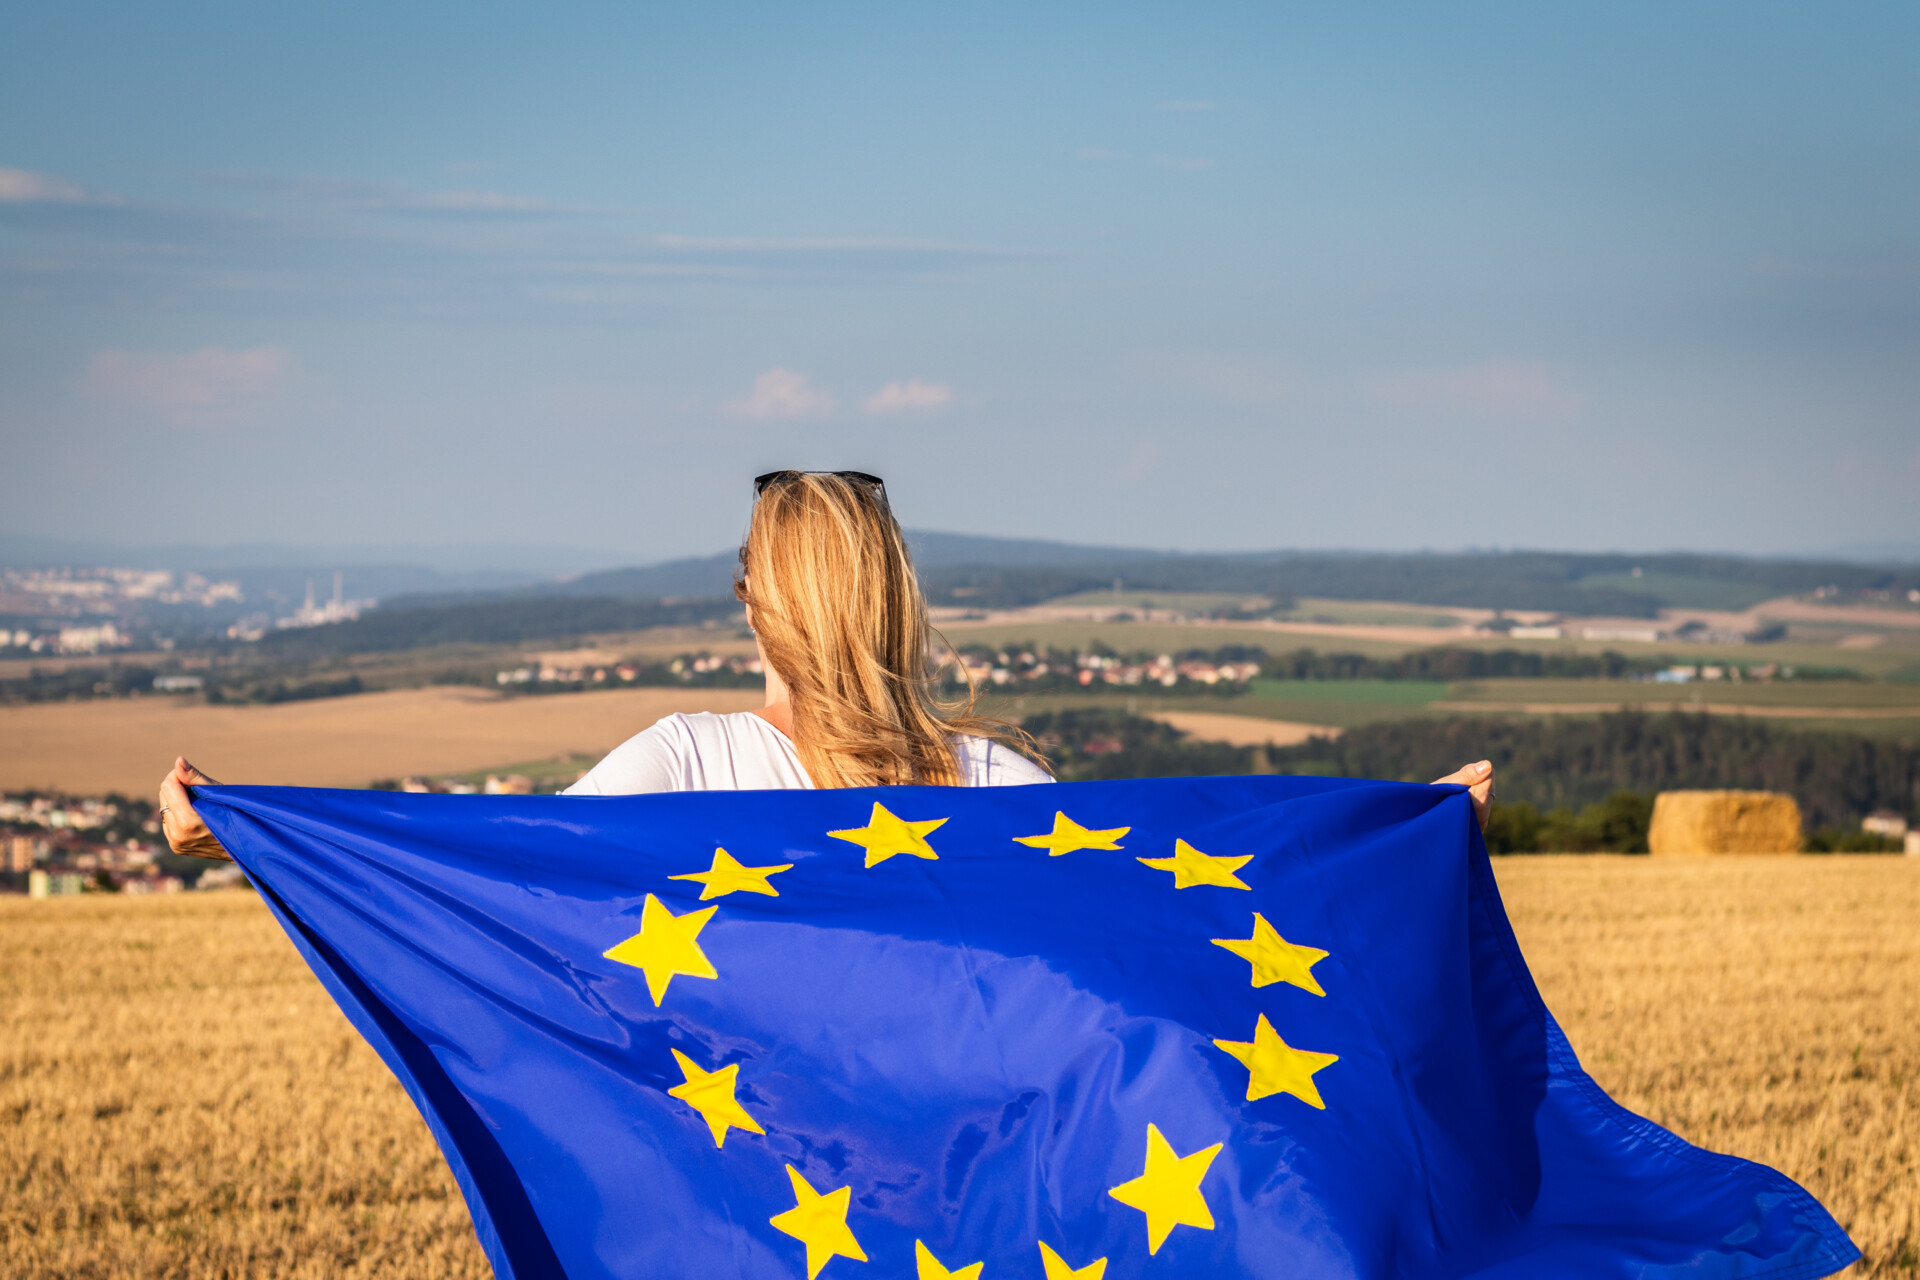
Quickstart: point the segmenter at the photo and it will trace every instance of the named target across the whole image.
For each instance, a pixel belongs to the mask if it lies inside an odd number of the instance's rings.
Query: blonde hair
[[[953,738],[957,734],[988,737],[1038,760],[1030,738],[1011,724],[974,714],[976,693],[969,678],[965,700],[945,705],[935,695],[928,613],[904,538],[879,486],[828,473],[790,473],[768,485],[755,504],[734,592],[747,605],[766,659],[790,690],[796,748],[806,771],[817,787],[960,783]]]

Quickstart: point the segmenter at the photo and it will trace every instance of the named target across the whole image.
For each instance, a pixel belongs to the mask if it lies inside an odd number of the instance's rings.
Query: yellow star
[[[1260,913],[1255,913],[1252,937],[1245,939],[1211,939],[1213,943],[1251,962],[1251,985],[1256,988],[1283,981],[1319,996],[1326,994],[1310,971],[1312,966],[1329,955],[1328,951],[1287,942]]]
[[[723,1146],[728,1127],[739,1127],[755,1134],[764,1134],[764,1129],[737,1101],[735,1094],[739,1064],[733,1064],[712,1072],[704,1071],[677,1048],[672,1053],[684,1074],[685,1082],[668,1090],[669,1095],[685,1102],[707,1122],[718,1149]]]
[[[898,854],[908,854],[925,859],[937,859],[938,855],[926,841],[925,836],[949,820],[945,818],[920,821],[902,820],[876,801],[868,826],[828,832],[830,836],[860,845],[866,849],[865,867],[871,868]]]
[[[651,893],[644,902],[641,931],[603,953],[604,957],[644,970],[649,991],[657,1007],[661,1004],[672,977],[678,975],[716,979],[717,973],[695,940],[701,930],[718,908],[710,907],[676,917]]]
[[[1313,1074],[1339,1060],[1338,1055],[1295,1049],[1285,1044],[1263,1013],[1258,1016],[1254,1042],[1214,1041],[1215,1045],[1247,1066],[1250,1076],[1246,1100],[1253,1101],[1278,1093],[1289,1093],[1319,1110],[1326,1107],[1313,1080]]]
[[[771,1226],[805,1243],[808,1279],[814,1280],[833,1256],[838,1255],[864,1262],[869,1260],[845,1221],[850,1204],[851,1187],[841,1187],[825,1195],[818,1194],[792,1165],[786,1167],[797,1202],[795,1207],[771,1218]]]
[[[1017,842],[1030,847],[1048,849],[1051,857],[1082,850],[1118,850],[1123,847],[1117,841],[1130,832],[1130,827],[1107,829],[1088,829],[1071,819],[1063,812],[1057,811],[1051,833],[1015,838]]]
[[[1147,1217],[1150,1256],[1156,1253],[1176,1225],[1187,1225],[1210,1230],[1216,1225],[1199,1186],[1215,1156],[1222,1150],[1222,1142],[1184,1157],[1178,1156],[1152,1123],[1147,1124],[1147,1147],[1144,1174],[1110,1189],[1109,1194],[1118,1201],[1142,1211]]]
[[[979,1280],[984,1263],[978,1262],[953,1270],[946,1269],[923,1243],[916,1239],[915,1254],[918,1280]]]
[[[1082,1268],[1076,1269],[1067,1264],[1057,1253],[1044,1242],[1040,1242],[1038,1246],[1042,1256],[1045,1280],[1103,1280],[1107,1259],[1102,1257]]]
[[[769,882],[770,876],[791,869],[794,864],[752,867],[742,865],[723,848],[716,848],[709,871],[670,876],[670,879],[698,882],[703,885],[701,901],[721,897],[739,890],[771,896],[780,896]]]
[[[1159,859],[1139,858],[1140,863],[1173,873],[1176,889],[1206,885],[1251,890],[1234,873],[1251,861],[1251,855],[1236,857],[1206,855],[1195,849],[1185,841],[1177,839],[1174,857]]]

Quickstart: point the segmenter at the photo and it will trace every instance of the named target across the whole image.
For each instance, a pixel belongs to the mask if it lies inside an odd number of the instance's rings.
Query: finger
[[[1487,828],[1494,796],[1494,780],[1489,775],[1483,782],[1469,787],[1469,792],[1479,826],[1484,833]]]
[[[191,810],[191,802],[185,787],[180,779],[171,775],[162,782],[160,789],[161,804],[169,809],[178,817]]]
[[[206,832],[205,826],[192,805],[184,787],[175,778],[169,777],[163,784],[160,792],[161,806],[160,822],[163,834],[175,852],[188,852],[187,846]]]
[[[1452,774],[1435,780],[1434,785],[1453,784],[1472,786],[1492,777],[1493,767],[1490,761],[1484,760],[1476,763],[1463,766]]]
[[[175,772],[187,786],[218,785],[215,780],[198,769],[183,757],[179,757],[176,761]]]

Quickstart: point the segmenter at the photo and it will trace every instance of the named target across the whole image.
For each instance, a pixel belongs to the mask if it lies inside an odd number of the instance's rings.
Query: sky
[[[1505,547],[1803,552],[1920,537],[1920,7],[1891,4],[1010,5],[228,4],[13,0],[0,15],[0,531],[127,542],[569,546],[638,561],[716,551],[740,536],[754,473],[786,466],[875,471],[909,527],[1178,549]]]

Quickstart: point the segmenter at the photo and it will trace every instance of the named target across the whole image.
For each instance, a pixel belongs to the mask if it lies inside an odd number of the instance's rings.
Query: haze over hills
[[[604,553],[550,548],[296,547],[280,544],[132,549],[0,537],[0,565],[65,564],[74,573],[7,570],[0,615],[16,648],[64,619],[111,618],[138,643],[217,643],[249,630],[273,650],[362,652],[468,639],[495,643],[731,617],[735,551],[620,568]],[[1286,614],[1298,599],[1373,601],[1583,617],[1652,619],[1668,608],[1741,612],[1769,599],[1822,591],[1863,603],[1910,604],[1909,593],[1920,590],[1920,566],[1721,555],[1502,551],[1393,552],[1305,550],[1199,553],[923,531],[908,532],[930,603],[973,610],[1016,608],[1121,586],[1129,593],[1207,593],[1220,617]],[[198,603],[172,599],[176,589],[83,580],[88,559],[95,565],[205,575]],[[381,553],[438,557],[435,563],[379,562]],[[586,572],[554,573],[554,563],[599,565]],[[488,554],[516,567],[485,567]],[[278,558],[278,564],[248,564],[253,556]],[[335,611],[314,610],[331,595]],[[346,622],[370,603],[374,612]]]
[[[1666,606],[1738,610],[1772,597],[1837,586],[1847,590],[1909,588],[1916,571],[1849,562],[1765,559],[1686,553],[1643,554],[1524,551],[1416,552],[1282,550],[1233,553],[1190,553],[913,531],[907,534],[931,602],[996,607],[1024,605],[1119,583],[1133,591],[1241,593],[1272,598],[1302,596],[1649,618]],[[733,551],[519,587],[509,594],[701,599],[727,596],[738,561]]]

